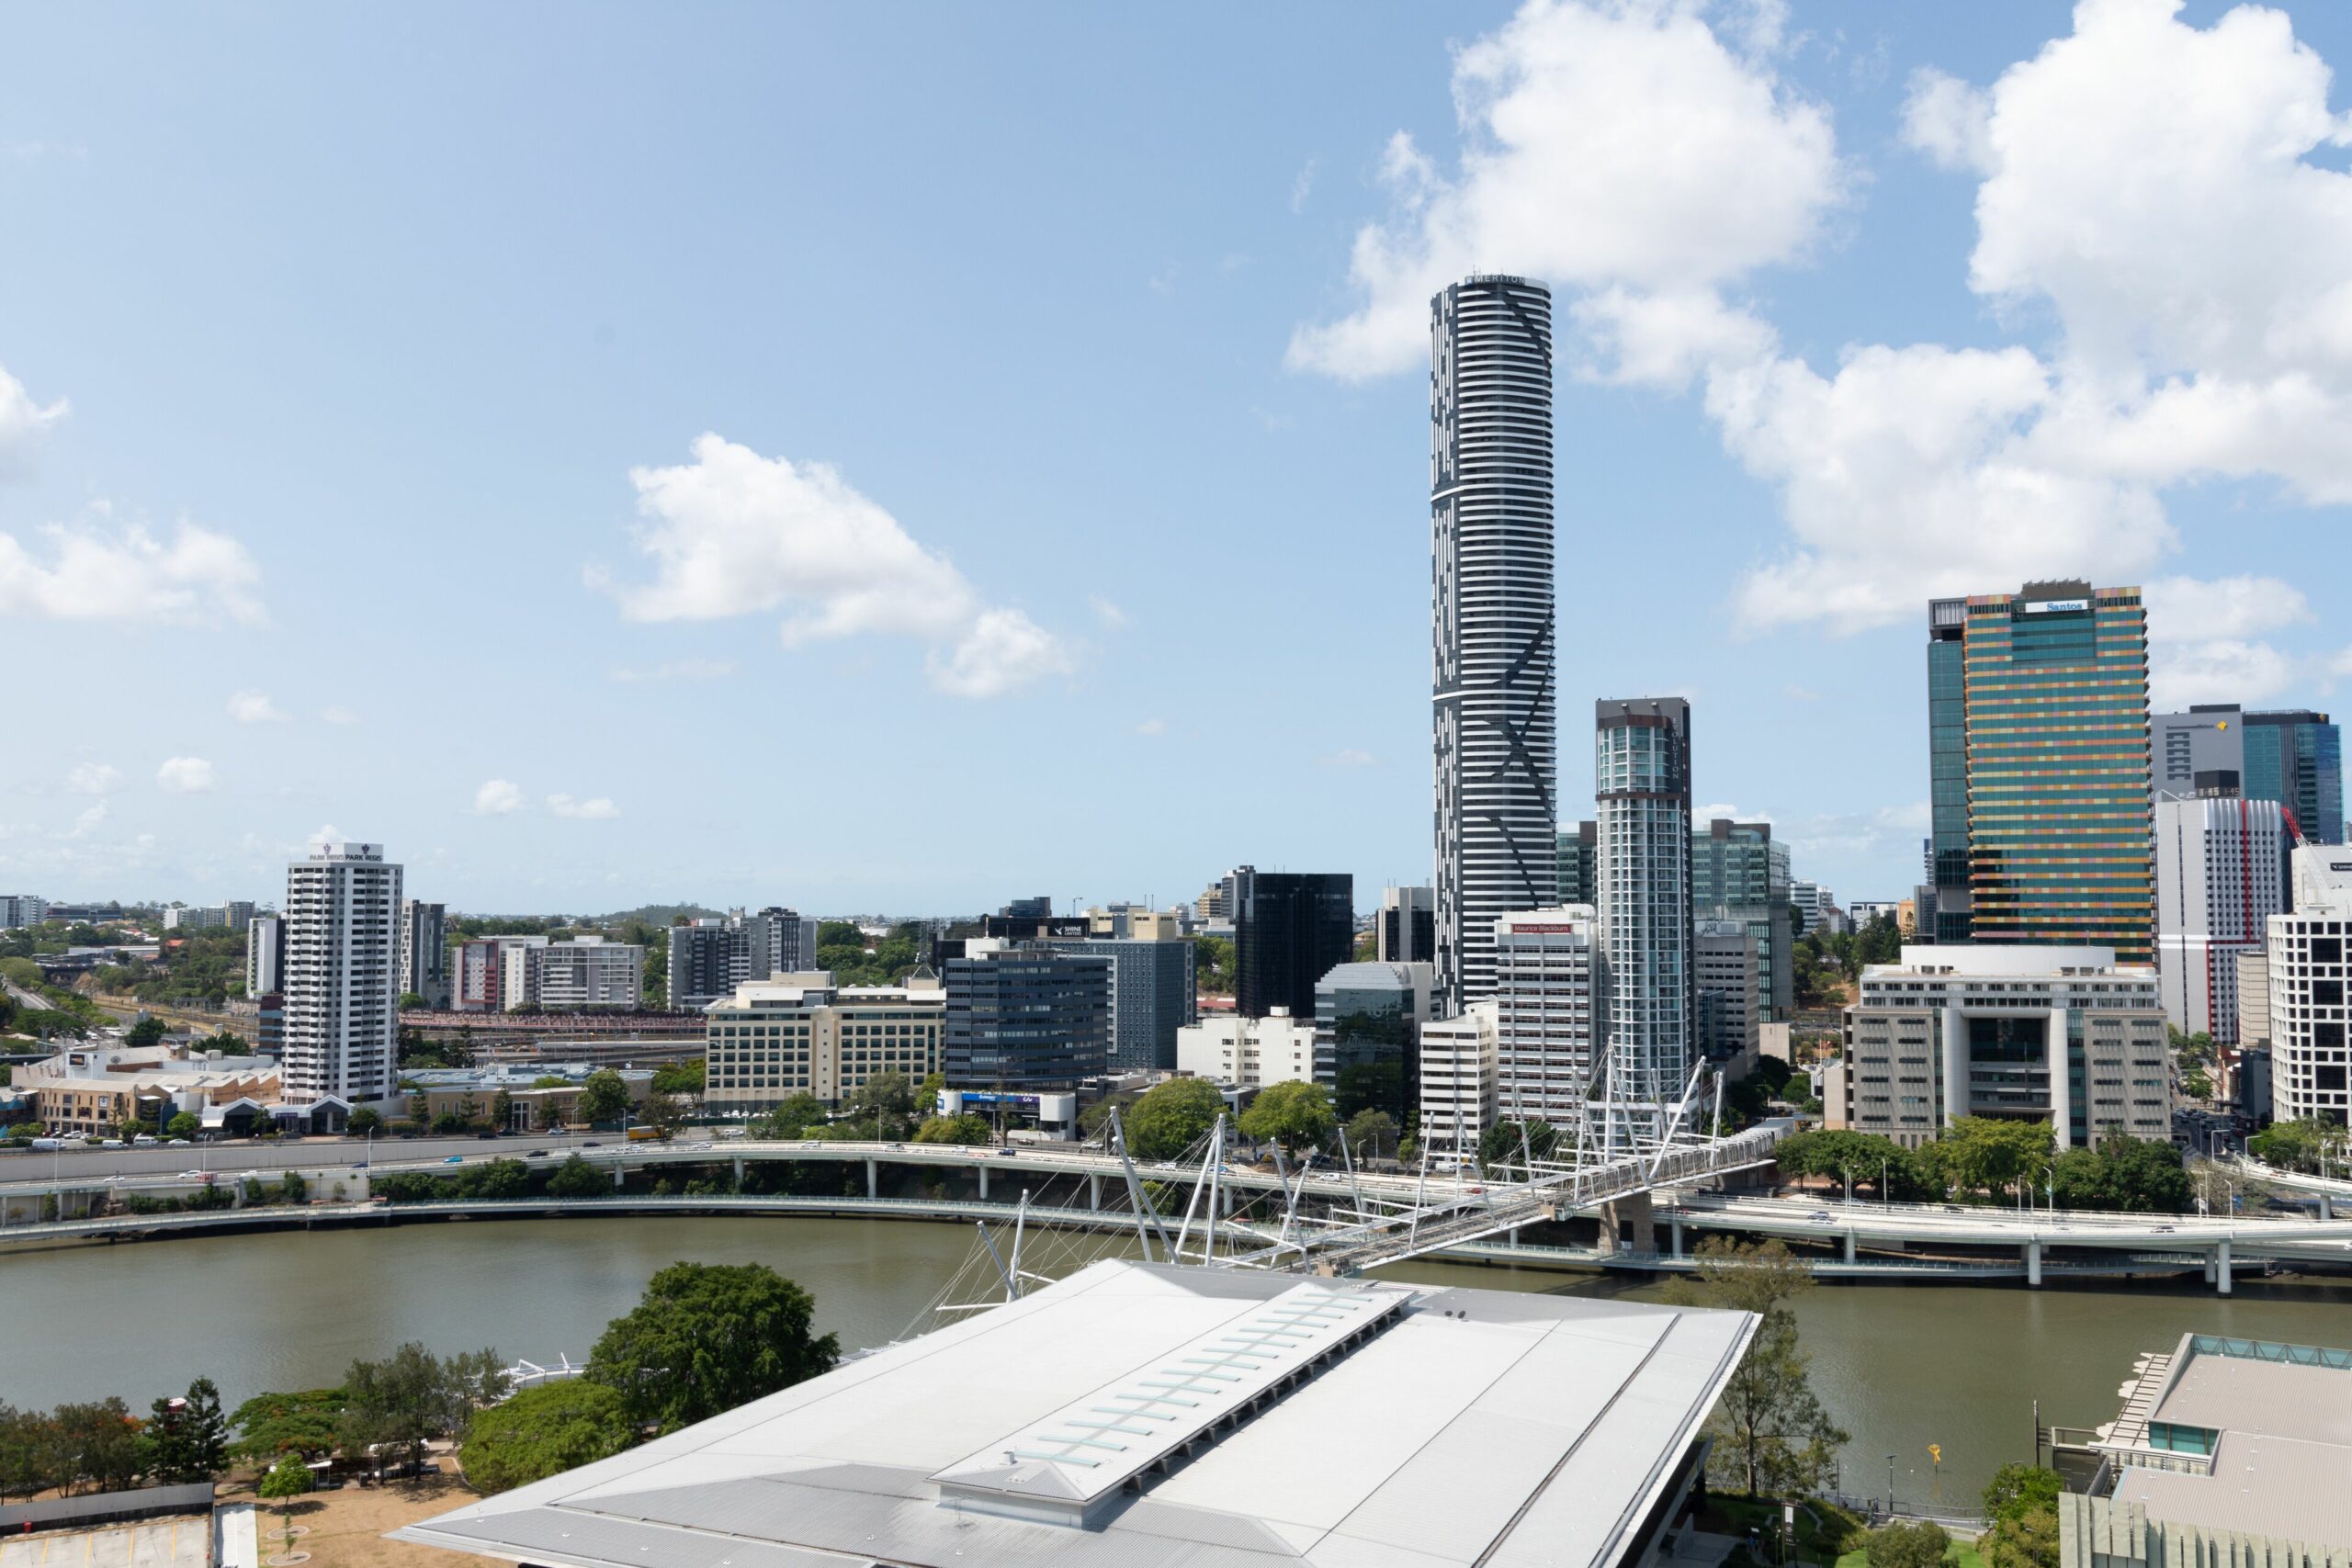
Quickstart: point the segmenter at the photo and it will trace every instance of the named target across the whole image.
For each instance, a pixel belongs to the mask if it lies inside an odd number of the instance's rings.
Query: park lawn
[[[1952,1568],[1984,1568],[1983,1560],[1972,1542],[1956,1542],[1945,1561]],[[1858,1550],[1845,1554],[1838,1559],[1836,1568],[1867,1568],[1866,1552]]]

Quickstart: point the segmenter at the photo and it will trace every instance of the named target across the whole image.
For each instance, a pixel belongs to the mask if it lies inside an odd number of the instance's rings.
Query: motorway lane
[[[166,1147],[0,1153],[0,1183],[58,1179],[102,1180],[111,1175],[174,1175],[195,1168],[225,1172],[351,1166],[371,1158],[370,1139],[330,1137],[256,1143],[219,1143]],[[439,1160],[455,1152],[471,1158],[522,1155],[533,1147],[569,1148],[588,1141],[618,1142],[618,1135],[548,1135],[483,1138],[460,1137],[378,1138],[372,1142],[373,1161],[379,1166]]]

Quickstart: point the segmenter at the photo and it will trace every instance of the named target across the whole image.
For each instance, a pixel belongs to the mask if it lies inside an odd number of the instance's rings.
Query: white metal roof
[[[880,1561],[933,1568],[1010,1562],[1069,1568],[1445,1568],[1449,1565],[1615,1565],[1632,1550],[1755,1328],[1750,1315],[1565,1297],[1445,1290],[1109,1261],[973,1319],[852,1361],[829,1374],[616,1457],[397,1531],[397,1539],[498,1558],[581,1568],[786,1568]],[[1190,1408],[1119,1396],[1211,1393]],[[1092,1414],[1095,1407],[1163,1411],[1166,1421]]]

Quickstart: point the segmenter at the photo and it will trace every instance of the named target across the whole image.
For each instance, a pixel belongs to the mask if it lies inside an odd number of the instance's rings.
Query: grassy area
[[[1956,1542],[1946,1559],[1946,1562],[1955,1568],[1984,1568],[1983,1560],[1973,1544],[1965,1542]],[[1844,1554],[1838,1559],[1836,1568],[1867,1568],[1867,1557],[1862,1551],[1858,1550]]]

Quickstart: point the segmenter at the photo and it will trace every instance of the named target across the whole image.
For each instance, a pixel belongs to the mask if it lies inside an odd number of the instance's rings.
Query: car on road
[[[1017,1157],[1020,1151],[1011,1148],[1001,1148],[991,1152],[998,1157]]]
[[[583,1148],[593,1148],[601,1146],[600,1141],[594,1140],[589,1140],[582,1143],[580,1146]]]
[[[464,1158],[462,1155],[454,1154],[445,1157],[442,1163],[448,1165],[458,1165],[463,1163]]]
[[[526,1158],[537,1159],[548,1157],[549,1151],[543,1148],[532,1150],[526,1155]]]
[[[2154,1227],[2156,1234],[2171,1233],[2177,1228],[2170,1224],[2162,1224]]]
[[[1817,1210],[1809,1213],[1806,1217],[1811,1223],[1831,1223],[1832,1217],[1830,1213],[1824,1210]]]

